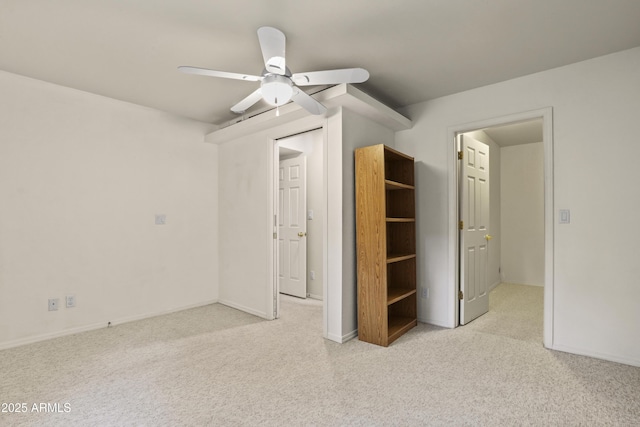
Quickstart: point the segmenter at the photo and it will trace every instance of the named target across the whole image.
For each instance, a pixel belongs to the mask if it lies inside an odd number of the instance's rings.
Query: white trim
[[[542,111],[543,123],[544,176],[544,208],[545,256],[544,311],[543,342],[546,348],[553,348],[554,344],[554,292],[554,228],[555,224],[554,207],[554,165],[553,161],[554,157],[553,132],[553,112],[551,106]]]
[[[266,320],[274,320],[269,315],[269,313],[262,312],[230,301],[223,300],[219,300],[218,303],[253,315],[262,318]]]
[[[340,84],[314,94],[313,98],[324,104],[329,110],[338,107],[343,107],[353,111],[364,117],[395,131],[410,129],[412,125],[411,120],[353,86],[346,84]],[[276,126],[310,116],[308,112],[295,103],[289,103],[279,108],[279,113],[277,117],[275,108],[216,130],[205,136],[205,142],[220,144],[254,133],[271,129]]]
[[[447,307],[454,307],[450,314],[446,327],[453,328],[459,326],[458,283],[459,283],[458,230],[458,149],[457,134],[467,127],[458,127],[456,128],[448,128],[447,133],[447,143],[449,150],[448,193],[448,211],[449,215],[448,228],[449,232],[448,257],[449,261],[448,264],[449,288],[447,294],[448,296]]]
[[[104,328],[108,327],[109,321],[112,326],[137,321],[181,311],[204,306],[214,304],[220,302],[217,300],[210,300],[202,302],[188,305],[166,310],[133,316],[123,317],[74,328],[67,329],[50,333],[40,334],[33,336],[5,342],[0,344],[0,350],[12,348],[35,343],[48,340]]]
[[[308,298],[320,301],[323,301],[323,297],[322,295],[308,294]]]
[[[636,359],[630,358],[620,357],[606,353],[597,352],[576,348],[570,346],[558,345],[556,344],[552,350],[564,352],[566,353],[580,355],[609,361],[633,366],[640,367],[640,359]]]
[[[326,337],[330,340],[341,344],[346,342],[352,339],[357,338],[358,334],[358,330],[357,329],[349,333],[344,335],[340,335],[330,334],[330,335]]]
[[[267,269],[268,273],[271,278],[271,287],[272,293],[267,293],[267,315],[269,320],[274,320],[280,316],[279,283],[278,277],[279,276],[277,251],[278,239],[273,237],[267,245]],[[277,139],[271,138],[269,141],[269,150],[273,161],[267,165],[267,177],[271,177],[272,187],[272,193],[268,199],[268,211],[273,213],[267,219],[267,223],[266,228],[278,237],[279,230],[277,223],[277,204],[279,185],[278,181],[279,159],[279,145]]]
[[[554,287],[554,258],[553,251],[554,213],[553,180],[553,112],[552,106],[540,109],[524,112],[448,127],[447,132],[447,142],[449,146],[448,187],[448,210],[449,214],[448,239],[448,281],[449,285],[448,296],[448,307],[455,307],[450,312],[446,327],[455,327],[459,325],[459,307],[457,299],[458,269],[458,189],[456,135],[462,133],[510,123],[526,121],[539,118],[543,118],[543,130],[545,190],[545,269],[544,300],[544,326],[543,341],[546,348],[553,348],[553,323],[554,307],[553,303]]]
[[[327,119],[324,124],[323,129],[323,198],[322,231],[323,256],[322,267],[323,271],[322,278],[323,321],[323,337],[328,338],[329,328],[328,330],[329,314],[328,290],[329,284],[328,276],[329,268],[328,250],[329,240],[328,216],[329,214],[329,182],[328,178],[329,164],[328,159],[329,131],[330,133],[329,125],[330,121]]]
[[[446,322],[442,322],[442,321],[438,319],[424,318],[418,317],[417,320],[418,322],[432,325],[445,328],[452,329],[452,326],[450,325]]]
[[[349,333],[342,336],[342,343],[344,343],[352,339],[357,338],[358,334],[358,330],[356,329]]]

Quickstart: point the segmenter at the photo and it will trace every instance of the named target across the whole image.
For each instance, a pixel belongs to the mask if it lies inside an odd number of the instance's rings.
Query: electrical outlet
[[[59,298],[52,298],[48,300],[48,311],[57,311],[59,306]]]
[[[75,295],[66,295],[65,299],[66,303],[66,307],[69,308],[75,307],[76,303],[76,300]]]
[[[166,214],[156,214],[155,217],[155,225],[166,225]]]
[[[315,271],[310,271],[310,278],[311,280],[315,280]]]

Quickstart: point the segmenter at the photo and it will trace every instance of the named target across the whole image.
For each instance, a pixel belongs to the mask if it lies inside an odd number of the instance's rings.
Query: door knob
[[[493,237],[494,236],[492,236],[488,234],[484,236],[487,241],[491,240]]]
[[[298,232],[298,236],[301,237],[302,237],[306,236],[306,232]]]

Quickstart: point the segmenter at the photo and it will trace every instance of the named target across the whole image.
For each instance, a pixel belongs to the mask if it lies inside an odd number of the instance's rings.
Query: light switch
[[[166,225],[166,215],[164,214],[156,214],[155,217],[155,225]]]
[[[559,211],[559,224],[569,224],[570,222],[570,210],[566,209],[562,209],[560,210]]]
[[[309,220],[313,220],[314,215],[313,210],[308,210],[307,219]]]

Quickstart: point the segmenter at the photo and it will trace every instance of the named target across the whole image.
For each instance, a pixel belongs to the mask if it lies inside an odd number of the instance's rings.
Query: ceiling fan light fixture
[[[182,72],[216,77],[249,81],[261,81],[260,87],[235,105],[231,107],[231,111],[240,114],[244,112],[262,99],[267,103],[276,107],[276,115],[279,115],[279,107],[292,101],[300,106],[310,113],[316,115],[324,114],[328,109],[297,86],[309,86],[361,83],[369,79],[369,74],[364,68],[353,68],[306,72],[292,75],[285,58],[286,44],[286,36],[279,30],[272,27],[260,27],[257,32],[265,66],[260,76],[212,70],[189,66],[181,66],[177,68]]]
[[[290,78],[282,75],[272,74],[264,77],[261,84],[261,91],[263,99],[269,104],[277,107],[284,105],[290,101],[293,95],[293,84]]]

